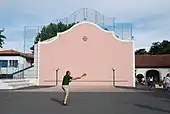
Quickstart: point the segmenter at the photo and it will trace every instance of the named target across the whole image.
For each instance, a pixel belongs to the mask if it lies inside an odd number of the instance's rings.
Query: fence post
[[[74,23],[76,23],[76,13],[74,11]]]
[[[113,80],[113,85],[115,88],[115,70],[116,69],[112,68],[112,72]]]
[[[83,14],[84,20],[86,20],[85,13],[85,8],[83,8]]]
[[[103,24],[103,29],[104,27],[104,15],[102,16]]]
[[[97,12],[95,10],[95,24],[97,24]]]
[[[59,67],[56,71],[56,87],[58,84],[58,75]]]
[[[113,20],[113,30],[115,33],[115,18],[113,18],[112,22]]]

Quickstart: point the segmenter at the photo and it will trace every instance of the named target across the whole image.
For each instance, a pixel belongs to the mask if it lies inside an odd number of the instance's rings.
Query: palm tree
[[[5,31],[4,30],[5,29],[0,30],[0,48],[4,48],[3,47],[2,45],[4,44],[4,39],[5,39],[7,38],[3,35],[1,34]]]

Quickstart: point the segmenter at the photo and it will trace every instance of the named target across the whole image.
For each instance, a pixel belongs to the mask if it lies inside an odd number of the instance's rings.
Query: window
[[[12,67],[18,67],[18,60],[9,60],[9,66]]]
[[[0,60],[0,67],[8,67],[8,60]]]

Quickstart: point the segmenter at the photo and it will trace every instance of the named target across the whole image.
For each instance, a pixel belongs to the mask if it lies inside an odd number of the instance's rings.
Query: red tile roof
[[[30,58],[34,58],[34,55],[31,53],[25,53],[25,57],[26,56]]]
[[[0,51],[0,55],[10,55],[19,56],[23,56],[27,58],[32,58],[33,60],[34,57],[32,53],[25,53],[19,52],[15,50],[9,49],[11,50],[4,50]]]
[[[10,49],[12,50],[4,50],[0,51],[0,54],[19,54],[21,53],[17,51]]]
[[[155,67],[159,68],[168,67],[170,68],[170,54],[167,54],[163,55],[135,55],[135,67],[138,68],[155,68]]]

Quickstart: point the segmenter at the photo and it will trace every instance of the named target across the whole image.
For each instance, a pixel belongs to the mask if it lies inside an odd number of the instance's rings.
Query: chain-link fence
[[[116,22],[114,17],[110,17],[104,16],[104,15],[100,13],[95,10],[86,8],[82,8],[74,12],[69,16],[62,19],[57,19],[52,21],[51,23],[53,23],[57,24],[61,22],[62,23],[67,25],[70,24],[85,21],[92,22],[96,24],[102,28],[106,30],[113,31],[118,38],[125,40],[131,40],[132,38],[132,24],[130,23],[118,23]],[[33,46],[34,42],[35,39],[37,35],[41,30],[43,26],[43,25],[39,26],[25,26],[24,31],[24,52],[28,52],[30,51],[30,47]],[[46,26],[45,24],[44,26]]]

